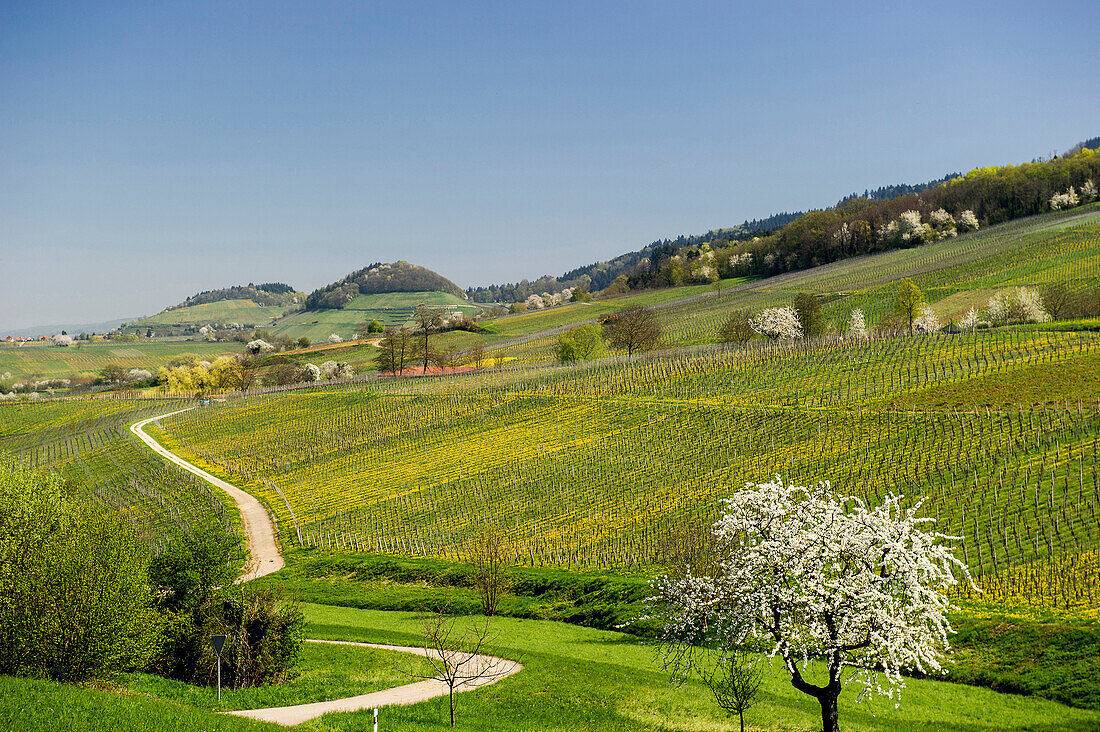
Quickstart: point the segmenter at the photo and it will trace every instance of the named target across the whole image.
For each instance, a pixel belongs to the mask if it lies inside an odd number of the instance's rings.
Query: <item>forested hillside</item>
[[[343,308],[357,296],[396,292],[439,292],[450,293],[464,299],[466,295],[456,284],[429,269],[402,261],[391,263],[374,263],[312,293],[307,298],[305,304],[307,310],[334,309]]]

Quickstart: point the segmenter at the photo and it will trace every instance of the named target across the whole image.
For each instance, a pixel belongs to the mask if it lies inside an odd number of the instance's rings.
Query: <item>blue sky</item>
[[[701,232],[782,211],[830,205],[848,192],[890,183],[916,182],[979,166],[1026,161],[1100,134],[1095,6],[1087,2],[893,3],[862,3],[361,3],[6,3],[0,11],[0,330],[44,323],[100,320],[153,313],[197,291],[238,283],[282,280],[308,292],[372,261],[404,259],[433,268],[464,286],[537,277],[617,255],[662,237]]]

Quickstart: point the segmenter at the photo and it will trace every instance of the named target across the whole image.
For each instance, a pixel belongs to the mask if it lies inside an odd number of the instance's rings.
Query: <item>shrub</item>
[[[149,552],[130,527],[114,515],[96,513],[66,495],[59,477],[24,467],[5,457],[0,460],[0,673],[48,678],[59,681],[76,682],[143,667],[152,653],[156,624],[144,576]]]

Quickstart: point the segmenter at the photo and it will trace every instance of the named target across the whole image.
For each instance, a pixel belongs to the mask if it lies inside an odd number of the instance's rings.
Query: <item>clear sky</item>
[[[150,314],[199,290],[278,279],[307,292],[372,262],[403,259],[427,266],[465,286],[553,274],[637,248],[657,238],[696,233],[781,211],[830,205],[849,192],[891,183],[918,182],[978,166],[1022,162],[1100,134],[1100,25],[1093,0],[1076,2],[526,2],[217,2],[182,3],[0,3],[0,330],[47,323],[84,322]]]

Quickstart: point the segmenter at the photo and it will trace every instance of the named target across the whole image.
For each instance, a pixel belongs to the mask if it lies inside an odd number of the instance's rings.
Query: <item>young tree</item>
[[[1052,320],[1057,320],[1063,317],[1069,304],[1070,298],[1070,294],[1064,282],[1054,282],[1046,285],[1042,288],[1041,301],[1046,311]]]
[[[910,279],[905,279],[899,285],[895,300],[895,311],[908,321],[909,331],[912,334],[914,321],[921,315],[925,301],[923,294]]]
[[[889,496],[881,506],[871,509],[858,498],[834,496],[827,482],[809,487],[783,484],[778,477],[772,483],[750,484],[726,501],[724,514],[713,527],[724,556],[714,571],[679,578],[661,577],[654,581],[658,594],[657,615],[663,620],[664,666],[679,678],[691,669],[699,646],[721,651],[750,648],[754,642],[767,642],[784,663],[794,687],[819,701],[824,732],[839,732],[838,699],[846,679],[888,696],[903,685],[902,670],[915,669],[927,674],[945,673],[942,666],[951,629],[945,613],[953,607],[945,594],[959,575],[970,583],[970,573],[943,542],[959,538],[922,530],[922,524],[935,520],[916,516],[921,504],[905,510],[900,496]],[[819,659],[825,666],[824,678],[816,683],[807,662]]]
[[[657,347],[661,336],[661,329],[652,310],[639,306],[628,306],[604,321],[602,330],[604,339],[614,348],[625,350],[629,356],[638,351],[651,350]]]
[[[719,341],[723,343],[743,343],[751,340],[755,333],[751,326],[751,316],[747,310],[737,310],[730,315],[719,331]]]
[[[474,585],[481,599],[483,613],[487,616],[494,616],[500,596],[511,588],[511,579],[508,572],[508,559],[505,533],[496,527],[487,526],[469,539],[467,545],[469,559],[474,568]]]
[[[453,728],[456,724],[455,705],[455,693],[463,687],[472,688],[490,683],[511,673],[516,669],[516,664],[505,660],[482,654],[489,641],[489,622],[487,617],[483,622],[475,621],[467,624],[461,632],[456,630],[456,618],[444,608],[422,613],[422,647],[430,670],[426,672],[414,672],[407,674],[416,678],[437,680],[446,685],[449,694],[450,724]]]
[[[740,723],[740,731],[744,732],[744,714],[756,703],[763,676],[761,659],[758,655],[741,648],[733,648],[719,654],[719,660],[712,666],[700,669],[700,676],[711,692],[718,706],[731,715],[737,713]]]
[[[868,333],[865,319],[862,309],[856,308],[851,311],[848,327],[848,333],[849,337],[863,339],[867,337]]]
[[[804,338],[813,338],[821,335],[824,330],[824,320],[821,313],[821,303],[817,296],[809,293],[801,292],[794,297],[793,308],[797,314]]]

